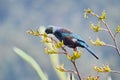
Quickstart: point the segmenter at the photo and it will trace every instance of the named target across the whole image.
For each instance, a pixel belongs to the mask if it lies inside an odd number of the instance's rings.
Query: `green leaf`
[[[37,73],[41,80],[48,80],[48,79],[45,74],[42,70],[38,64],[31,56],[27,55],[27,53],[26,53],[20,49],[16,47],[13,48],[13,49],[15,53],[25,60],[25,62],[26,60],[28,64],[29,63]]]

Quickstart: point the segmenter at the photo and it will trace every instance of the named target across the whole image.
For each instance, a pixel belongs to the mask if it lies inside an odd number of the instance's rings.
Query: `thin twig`
[[[116,32],[114,35],[115,39],[116,37],[119,32]]]
[[[72,80],[72,73],[70,73],[70,80]]]
[[[72,70],[66,70],[63,72],[67,72],[77,74],[77,72]]]
[[[107,46],[115,48],[115,46],[110,44],[105,44],[105,46]]]
[[[66,52],[58,52],[58,54],[69,54]]]
[[[110,72],[120,74],[120,72],[118,71],[113,71],[113,70]]]
[[[81,80],[81,78],[77,67],[75,61],[71,61],[74,66],[78,76],[79,80]]]
[[[100,30],[107,31],[108,33],[108,30],[103,28],[100,28]]]

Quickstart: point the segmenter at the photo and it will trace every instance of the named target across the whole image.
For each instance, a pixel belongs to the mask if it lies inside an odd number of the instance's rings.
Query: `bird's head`
[[[53,27],[47,27],[45,30],[46,33],[49,34],[53,34]]]
[[[46,33],[48,34],[52,34],[58,29],[60,28],[55,26],[49,25],[45,30]]]

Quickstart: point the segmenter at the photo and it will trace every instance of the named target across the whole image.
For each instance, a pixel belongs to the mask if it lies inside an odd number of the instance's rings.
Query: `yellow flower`
[[[62,72],[63,72],[67,71],[64,69],[64,64],[63,64],[60,66],[56,67],[56,69]]]
[[[56,49],[51,49],[45,48],[45,52],[48,54],[57,54],[58,52],[58,50]]]
[[[100,24],[99,22],[96,26],[92,23],[91,22],[90,26],[93,31],[98,32],[100,29],[101,31]]]
[[[87,9],[85,9],[84,12],[84,18],[88,18],[88,14],[89,14],[93,11],[89,8]]]
[[[61,42],[57,41],[59,42],[56,42],[55,46],[57,47],[55,48],[59,48],[63,47],[64,43],[63,41]]]
[[[85,9],[84,12],[89,13],[93,12],[92,11],[89,7],[88,9]]]
[[[111,68],[107,65],[105,65],[101,67],[94,66],[94,70],[98,72],[111,72]]]
[[[71,60],[75,60],[79,58],[80,58],[80,57],[82,53],[81,51],[74,51],[72,55],[73,56],[71,56],[67,54],[66,56],[69,60],[73,61]]]
[[[45,33],[44,32],[43,37],[48,37],[48,35],[49,34]]]
[[[94,40],[90,39],[91,44],[95,45],[96,46],[104,46],[106,44],[104,42],[99,40],[99,38],[97,38],[96,41],[92,41]]]
[[[40,35],[39,31],[28,30],[27,33],[35,36],[40,36]]]
[[[42,42],[47,43],[51,43],[51,39],[46,37],[45,36],[42,40]]]
[[[102,19],[106,19],[106,15],[105,11],[104,10],[99,18],[99,19],[104,20]]]
[[[95,77],[93,76],[89,76],[89,78],[88,76],[86,80],[99,80],[99,76]]]
[[[120,32],[120,26],[119,24],[116,30],[114,31],[119,32]]]

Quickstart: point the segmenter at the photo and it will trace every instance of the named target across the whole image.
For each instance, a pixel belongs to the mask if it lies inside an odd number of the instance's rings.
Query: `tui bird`
[[[93,52],[89,46],[83,41],[85,40],[82,40],[82,39],[79,35],[75,34],[68,30],[61,27],[51,26],[53,25],[49,26],[45,29],[45,32],[48,34],[52,34],[59,40],[64,42],[64,46],[65,45],[69,47],[75,49],[73,50],[77,50],[77,47],[81,47],[84,48],[90,53],[97,59],[99,59]]]

